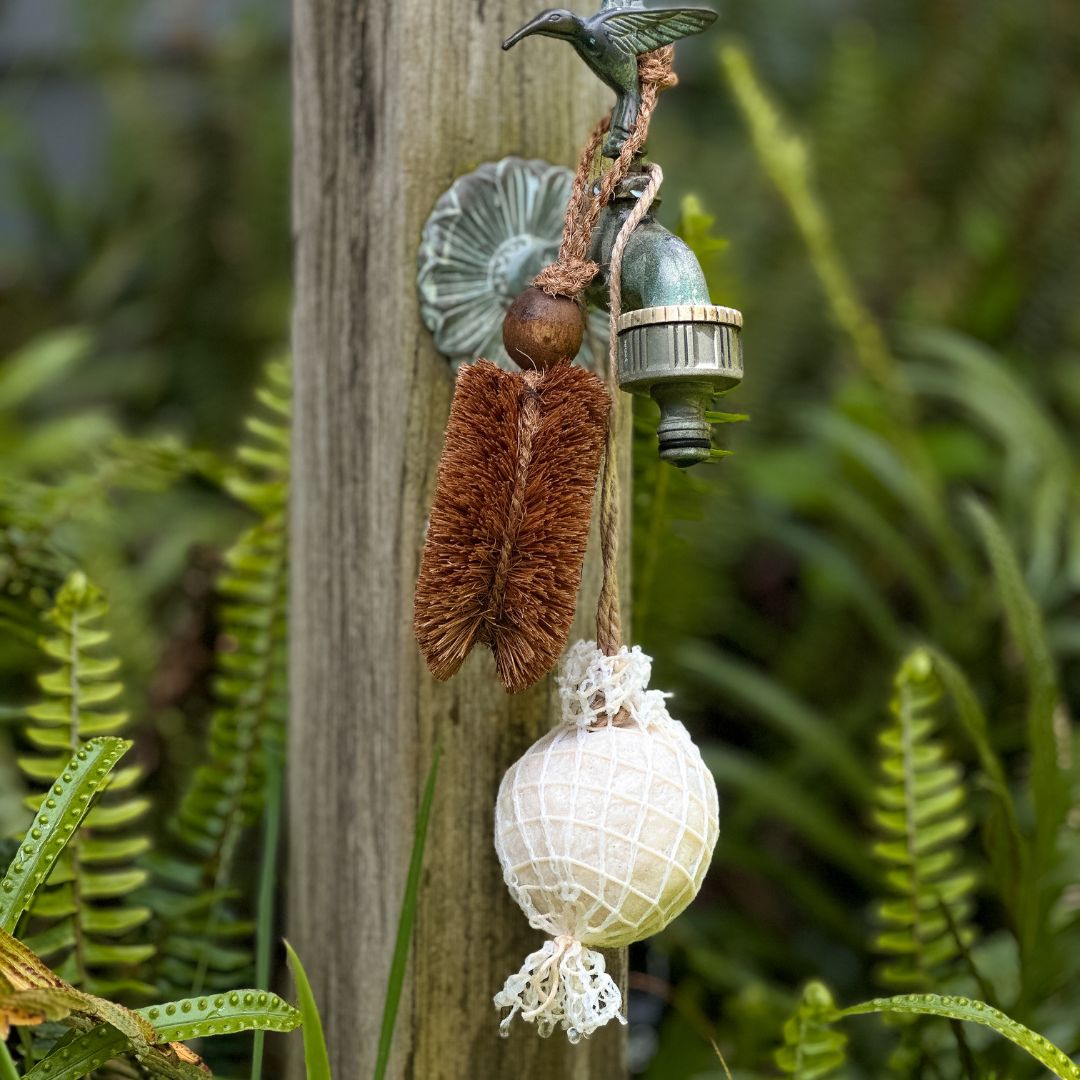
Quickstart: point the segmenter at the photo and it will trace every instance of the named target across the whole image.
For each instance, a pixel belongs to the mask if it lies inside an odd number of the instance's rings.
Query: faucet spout
[[[649,213],[631,235],[623,254],[622,271],[622,312],[652,307],[683,305],[709,305],[711,301],[706,281],[698,259],[684,241],[670,232]],[[630,174],[622,184],[612,201],[602,212],[591,241],[589,257],[600,265],[601,272],[587,291],[589,301],[607,310],[608,305],[611,253],[616,239],[633,208],[643,186],[641,174]]]
[[[707,415],[712,398],[734,387],[742,379],[741,314],[733,309],[713,306],[701,264],[688,246],[647,214],[631,235],[624,251],[621,274],[621,315],[617,323],[619,384],[623,389],[653,397],[662,412],[658,430],[660,458],[682,468],[712,457],[711,425]],[[641,174],[630,174],[602,213],[592,236],[589,256],[602,270],[586,294],[589,301],[607,310],[609,303],[611,249],[641,190]]]

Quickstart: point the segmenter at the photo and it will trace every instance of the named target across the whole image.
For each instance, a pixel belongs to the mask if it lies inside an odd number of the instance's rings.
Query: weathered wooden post
[[[492,845],[493,800],[501,773],[555,718],[550,683],[510,699],[498,685],[489,656],[475,656],[452,683],[439,686],[425,672],[411,634],[411,605],[424,521],[452,388],[452,371],[436,353],[419,319],[414,281],[419,231],[437,196],[461,173],[511,153],[569,164],[609,98],[572,52],[556,42],[539,43],[529,65],[504,57],[499,41],[535,12],[536,0],[295,0],[295,301],[296,427],[294,443],[289,801],[289,934],[309,969],[324,1017],[336,1077],[349,1080],[370,1075],[420,789],[437,739],[444,751],[407,982],[390,1071],[397,1078],[611,1080],[625,1075],[622,1028],[613,1025],[573,1048],[559,1035],[542,1042],[530,1028],[501,1041],[491,995],[539,941],[504,890]],[[588,563],[577,635],[590,636],[598,577],[595,553]]]

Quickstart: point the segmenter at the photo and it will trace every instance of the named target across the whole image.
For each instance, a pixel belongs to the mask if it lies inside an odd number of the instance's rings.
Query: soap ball
[[[648,729],[635,723],[588,728],[561,725],[537,742],[505,775],[497,798],[496,847],[508,886],[535,928],[594,947],[621,947],[659,932],[691,902],[702,884],[718,835],[718,803],[715,783],[684,726],[669,718]]]
[[[508,310],[503,323],[503,342],[509,356],[520,368],[544,370],[561,361],[573,360],[580,349],[583,339],[585,320],[583,309],[576,300],[565,296],[553,296],[536,287],[530,287],[520,294]]]
[[[571,1042],[578,1042],[614,1019],[626,1024],[620,988],[608,972],[600,948],[624,946],[659,932],[687,906],[699,890],[715,847],[719,829],[717,792],[713,778],[685,728],[668,714],[664,692],[647,689],[652,663],[637,645],[608,656],[591,641],[580,641],[570,648],[559,683],[563,723],[535,743],[504,775],[496,802],[495,845],[508,889],[534,928],[551,935],[541,948],[530,954],[494,997],[494,1005],[505,1012],[499,1028],[506,1035],[516,1015],[533,1024],[544,1038],[561,1027]]]

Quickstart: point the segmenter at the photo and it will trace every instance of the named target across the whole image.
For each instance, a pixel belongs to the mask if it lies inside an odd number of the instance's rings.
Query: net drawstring
[[[601,952],[586,947],[570,935],[560,935],[526,958],[520,971],[510,976],[494,1000],[497,1007],[511,1010],[500,1023],[500,1034],[507,1036],[515,1015],[535,1024],[541,1037],[548,1037],[561,1026],[572,1044],[587,1037],[614,1018],[625,1024],[626,1020],[621,1011],[621,992],[608,972]]]

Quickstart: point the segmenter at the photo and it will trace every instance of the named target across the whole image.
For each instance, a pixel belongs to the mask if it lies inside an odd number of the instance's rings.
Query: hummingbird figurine
[[[639,0],[605,0],[600,11],[589,17],[581,17],[566,9],[545,10],[504,41],[501,48],[508,50],[525,37],[539,35],[568,41],[593,72],[618,95],[603,149],[604,156],[614,158],[618,156],[635,125],[640,104],[637,57],[706,29],[716,20],[716,12],[706,8],[645,8]]]

